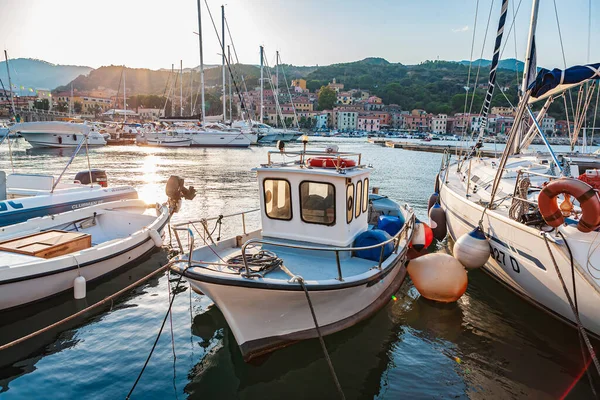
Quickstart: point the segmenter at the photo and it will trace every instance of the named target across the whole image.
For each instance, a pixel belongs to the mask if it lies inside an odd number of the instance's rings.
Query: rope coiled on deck
[[[274,252],[266,250],[260,250],[259,252],[252,254],[246,254],[244,263],[244,256],[241,254],[230,258],[227,260],[227,264],[232,265],[239,265],[240,269],[247,265],[250,272],[262,275],[263,276],[267,273],[283,265],[283,260],[277,256]]]

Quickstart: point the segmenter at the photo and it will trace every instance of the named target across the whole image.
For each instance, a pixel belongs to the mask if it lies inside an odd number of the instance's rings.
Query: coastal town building
[[[337,104],[346,105],[352,104],[353,102],[353,98],[350,92],[339,92],[337,95]]]
[[[433,116],[431,120],[431,132],[435,134],[446,134],[447,132],[447,115],[445,114],[439,114],[434,116]]]
[[[367,99],[364,108],[367,111],[379,111],[384,109],[384,105],[382,99],[376,96],[372,96]]]
[[[291,87],[295,89],[300,89],[300,92],[307,90],[306,81],[305,79],[293,79],[291,83]]]
[[[337,122],[336,127],[340,130],[353,130],[357,128],[358,116],[359,113],[355,111],[337,111]]]
[[[336,79],[334,78],[331,83],[330,82],[327,86],[332,89],[337,93],[338,93],[344,89],[344,84],[338,83],[336,83]]]
[[[508,107],[496,106],[491,108],[491,114],[494,114],[502,116],[514,116],[515,111],[512,107]]]
[[[150,108],[138,108],[137,112],[140,117],[144,119],[151,120],[157,120],[164,117],[164,109]]]
[[[376,132],[380,130],[380,120],[378,116],[372,115],[358,115],[357,129],[360,131],[371,132]]]

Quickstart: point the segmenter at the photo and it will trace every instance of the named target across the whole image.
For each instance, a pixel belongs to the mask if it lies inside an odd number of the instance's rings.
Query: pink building
[[[374,115],[359,115],[357,125],[357,129],[360,131],[375,132],[380,130],[380,121],[378,117]]]

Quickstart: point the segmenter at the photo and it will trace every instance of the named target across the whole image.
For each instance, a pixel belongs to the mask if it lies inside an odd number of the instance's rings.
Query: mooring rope
[[[560,281],[567,300],[569,304],[574,315],[577,327],[584,341],[591,356],[598,373],[600,374],[600,364],[583,325],[581,322],[578,311],[574,304],[573,300],[570,295],[551,249],[546,232],[542,233],[548,251],[554,266],[558,277]]]

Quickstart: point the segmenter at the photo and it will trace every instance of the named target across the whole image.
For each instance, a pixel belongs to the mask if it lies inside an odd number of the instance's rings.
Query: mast
[[[126,121],[126,113],[127,109],[126,98],[126,72],[124,64],[123,66],[123,82],[124,90],[123,94],[124,104],[124,124]]]
[[[69,117],[70,119],[71,115],[73,107],[73,84],[71,81],[71,95],[69,99]],[[10,82],[9,83],[10,85]]]
[[[15,114],[14,97],[13,99],[12,85],[11,78],[10,74],[9,67],[7,52],[8,51],[4,50],[5,56],[6,65],[8,78],[9,84],[9,88],[11,104],[13,114]]]
[[[222,16],[222,36],[221,34],[222,42],[221,41],[222,47],[221,51],[222,55],[222,98],[223,118],[223,122],[227,121],[226,120],[226,86],[225,63],[225,56],[226,58],[225,51],[225,16],[224,5],[221,6]]]
[[[190,117],[194,116],[193,115],[193,67],[190,71]]]
[[[202,127],[205,123],[205,102],[204,73],[203,54],[202,39],[201,16],[201,0],[197,0],[198,22],[199,51],[200,59],[200,68],[201,102],[201,109]]]
[[[523,78],[521,86],[521,91],[520,98],[523,99],[529,83],[531,79],[535,77],[537,71],[536,60],[535,34],[538,16],[539,0],[533,0],[531,17],[527,43],[527,51],[524,65]],[[517,136],[512,149],[511,154],[518,154],[521,149],[520,143],[522,142],[523,137],[523,127],[521,126],[516,133]],[[521,124],[521,121],[515,121],[515,124]]]
[[[260,46],[260,107],[259,111],[260,115],[260,120],[259,118],[260,123],[263,123],[263,111],[264,93],[264,89],[263,91],[264,85],[263,64],[263,54],[264,50],[263,46]]]
[[[229,79],[229,112],[230,122],[233,122],[232,105],[232,80],[231,71],[232,70],[230,70]],[[230,45],[227,45],[228,53],[228,62],[229,68],[231,69],[231,53]]]
[[[278,95],[279,81],[279,51],[276,51],[276,88],[275,93],[276,97]]]
[[[182,117],[183,111],[183,75],[182,60],[180,60],[180,108],[179,113],[180,117]]]

